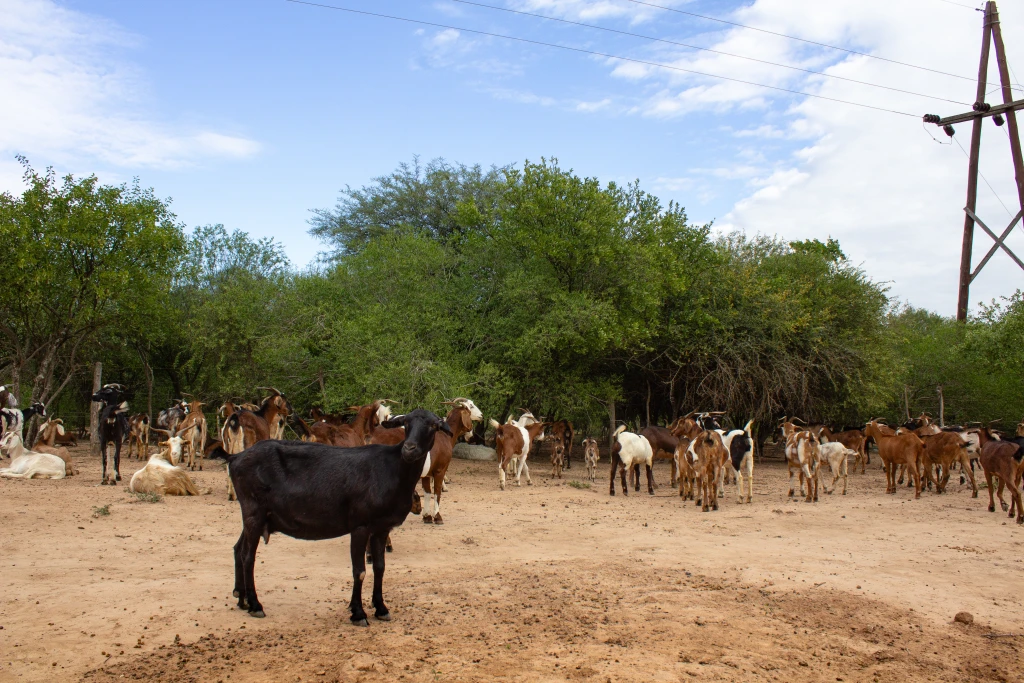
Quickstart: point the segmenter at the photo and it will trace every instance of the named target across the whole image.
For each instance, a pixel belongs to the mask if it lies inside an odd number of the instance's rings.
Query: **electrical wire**
[[[285,0],[291,3],[361,15],[457,31],[529,44],[560,49],[568,51],[638,64],[758,87],[786,93],[910,117],[920,118],[920,115],[873,105],[830,97],[731,77],[688,69],[672,65],[553,43],[496,33],[416,19],[312,2],[307,0]]]
[[[950,0],[937,0],[940,2],[965,8],[974,11],[982,11],[977,6],[973,6],[964,4]]]
[[[781,37],[788,39],[882,61],[907,67],[969,81],[977,81],[975,77],[964,76],[908,63],[850,49],[769,30],[683,10],[656,4],[642,0],[625,0],[628,2],[711,21]]]
[[[795,66],[694,45],[662,38],[555,17],[476,2],[472,0],[450,0],[451,2],[550,21],[658,42],[759,63],[825,77],[910,95],[966,106],[973,104],[950,99],[864,81]]]

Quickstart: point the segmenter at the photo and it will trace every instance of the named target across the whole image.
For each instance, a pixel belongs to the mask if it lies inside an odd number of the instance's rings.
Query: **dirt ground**
[[[268,618],[257,620],[234,608],[232,548],[241,527],[238,507],[226,500],[223,464],[210,462],[194,479],[209,495],[144,503],[126,492],[136,461],[123,462],[124,483],[117,487],[99,487],[99,460],[77,449],[82,475],[61,481],[0,481],[0,570],[0,681],[112,680],[207,681],[601,681],[934,681],[1023,681],[1021,587],[1024,532],[1001,513],[987,513],[987,491],[976,499],[954,480],[947,495],[884,494],[884,475],[877,469],[851,476],[848,496],[823,496],[818,504],[788,501],[785,468],[778,460],[757,465],[753,505],[738,505],[731,486],[719,512],[704,513],[668,487],[667,464],[656,467],[657,493],[609,497],[606,458],[592,488],[575,488],[586,473],[578,462],[562,481],[550,481],[550,465],[531,463],[534,485],[500,492],[494,463],[454,461],[443,503],[445,526],[428,525],[413,516],[394,533],[395,552],[389,555],[384,594],[395,620],[359,628],[349,625],[347,605],[351,584],[347,539],[311,543],[275,536],[258,550],[256,582]],[[973,626],[952,623],[961,609],[974,614]]]

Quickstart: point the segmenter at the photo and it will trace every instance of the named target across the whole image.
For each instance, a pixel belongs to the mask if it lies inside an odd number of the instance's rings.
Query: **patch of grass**
[[[579,489],[590,489],[592,485],[588,482],[577,480],[570,480],[567,484],[571,487]]]
[[[154,493],[146,492],[141,492],[133,494],[139,502],[154,503],[161,502],[162,496],[158,494]]]
[[[110,516],[109,504],[101,507],[93,506],[93,517]]]

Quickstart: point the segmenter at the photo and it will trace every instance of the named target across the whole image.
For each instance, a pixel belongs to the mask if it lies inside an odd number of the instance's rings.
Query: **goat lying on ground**
[[[77,438],[73,432],[69,432],[65,430],[62,419],[48,419],[41,425],[37,434],[37,438],[35,446],[41,445],[54,446],[60,445],[77,446]]]
[[[599,449],[597,441],[592,438],[588,438],[583,441],[584,454],[584,458],[587,468],[587,475],[590,482],[596,481],[596,465],[599,460]]]
[[[181,461],[184,440],[180,437],[172,437],[167,441],[163,442],[159,445],[167,449],[163,451],[152,455],[145,466],[139,470],[132,476],[129,486],[129,490],[135,493],[149,493],[161,495],[180,496],[192,496],[199,495],[199,491],[184,470],[171,464],[170,460],[170,454],[176,452],[177,456],[176,460]]]
[[[830,494],[834,493],[838,479],[842,476],[843,482],[842,496],[847,494],[848,470],[848,461],[850,456],[856,458],[860,457],[856,450],[846,447],[843,443],[836,441],[832,441],[819,444],[820,462],[828,464],[833,477],[830,487],[822,484],[825,493]]]
[[[649,495],[654,495],[653,474],[652,468],[653,462],[653,449],[648,439],[638,434],[626,431],[626,426],[622,425],[612,434],[615,440],[611,449],[610,457],[611,463],[610,488],[610,495],[615,496],[615,478],[617,470],[621,472],[621,485],[623,495],[628,495],[627,472],[640,465],[644,465],[646,471]],[[635,479],[635,490],[640,491],[638,475]]]
[[[64,479],[68,467],[60,457],[52,454],[29,451],[25,449],[20,436],[12,431],[5,434],[0,441],[0,449],[9,454],[13,461],[8,468],[0,469],[0,477],[30,479],[36,478],[47,479]]]
[[[66,472],[66,476],[78,475],[78,469],[74,464],[70,453],[66,447],[52,445],[54,434],[57,430],[64,431],[62,426],[58,421],[50,419],[44,422],[39,431],[39,437],[34,445],[32,450],[41,453],[47,453],[58,456],[65,462]]]
[[[390,620],[390,613],[383,600],[382,585],[385,566],[384,542],[391,529],[403,523],[410,511],[415,487],[423,473],[436,431],[450,432],[448,425],[431,412],[419,409],[385,422],[384,427],[405,426],[406,439],[397,446],[374,445],[343,449],[307,442],[262,441],[237,455],[216,451],[230,463],[230,473],[241,509],[243,530],[234,548],[235,574],[234,590],[239,606],[257,618],[265,616],[254,585],[255,558],[260,536],[268,543],[271,533],[282,533],[302,540],[323,540],[351,534],[350,551],[354,583],[350,604],[352,624],[368,625],[362,601],[362,586],[365,576],[365,551],[369,542],[374,574],[372,602],[377,620]]]

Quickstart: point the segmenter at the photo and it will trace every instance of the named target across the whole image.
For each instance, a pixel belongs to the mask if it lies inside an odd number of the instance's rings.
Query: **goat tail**
[[[619,434],[623,433],[626,429],[626,425],[620,425],[613,433],[613,437],[617,437]]]
[[[752,434],[751,429],[753,423],[753,419],[748,421],[743,429],[744,433],[750,438],[752,438]]]

